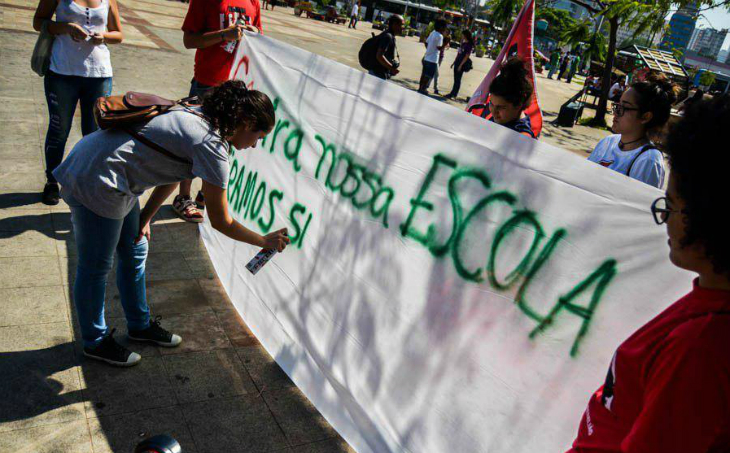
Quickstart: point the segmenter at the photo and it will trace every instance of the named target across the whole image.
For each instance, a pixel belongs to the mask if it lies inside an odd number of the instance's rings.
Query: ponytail
[[[646,79],[635,83],[631,86],[636,93],[639,112],[643,114],[648,112],[652,113],[652,118],[646,125],[647,130],[651,131],[659,129],[663,127],[670,117],[671,106],[677,101],[678,87],[661,74],[649,73]]]

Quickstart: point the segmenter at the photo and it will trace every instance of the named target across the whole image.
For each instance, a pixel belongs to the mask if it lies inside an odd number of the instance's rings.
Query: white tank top
[[[72,39],[70,35],[65,34],[56,36],[53,45],[51,57],[50,70],[58,74],[73,76],[101,78],[112,77],[112,69],[109,50],[106,44],[94,45],[90,40],[77,42]],[[72,0],[59,0],[56,10],[56,21],[61,22],[76,23],[92,33],[100,33],[106,31],[109,12],[109,0],[101,0],[100,6],[93,8],[84,7],[77,4]]]

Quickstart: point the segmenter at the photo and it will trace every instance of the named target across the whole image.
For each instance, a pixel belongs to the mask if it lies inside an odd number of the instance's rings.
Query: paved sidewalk
[[[48,122],[42,79],[31,72],[28,61],[37,36],[30,24],[36,4],[31,0],[1,0],[0,9],[0,249],[0,452],[131,452],[136,442],[152,434],[169,433],[181,442],[184,452],[234,452],[273,451],[321,453],[352,451],[277,366],[239,318],[216,278],[195,226],[178,221],[167,207],[158,215],[153,226],[147,279],[150,304],[154,314],[163,316],[163,324],[184,336],[183,346],[173,350],[131,345],[145,357],[138,367],[121,370],[85,360],[80,353],[79,334],[70,294],[76,266],[75,247],[67,206],[49,208],[39,202],[44,180],[43,143]],[[119,0],[125,35],[125,44],[112,47],[115,94],[133,90],[177,98],[187,94],[192,73],[193,52],[183,48],[180,27],[188,5],[168,0]],[[357,68],[357,50],[373,30],[362,21],[358,31],[294,16],[291,9],[277,7],[275,11],[263,11],[266,34]],[[583,155],[606,133],[583,127],[564,130],[548,125],[542,139]],[[424,47],[412,38],[398,38],[404,71],[393,81],[414,90]],[[580,87],[538,77],[541,101],[550,121],[562,102]],[[121,339],[127,330],[111,274],[106,317]],[[461,97],[472,92],[491,65],[490,59],[475,59],[475,70],[465,75]],[[450,49],[442,67],[441,90],[446,93],[454,80],[449,66],[456,52]],[[68,143],[69,149],[80,137],[78,116]]]
[[[128,346],[143,355],[143,362],[131,369],[118,369],[82,358],[80,336],[70,297],[77,262],[69,212],[64,204],[51,208],[39,203],[44,180],[43,143],[48,122],[42,79],[31,72],[29,62],[36,35],[29,32],[32,4],[17,1],[14,8],[0,3],[0,211],[0,433],[0,452],[131,452],[135,444],[147,436],[166,432],[179,440],[185,452],[257,452],[272,451],[310,453],[348,452],[349,448],[263,349],[236,312],[215,276],[195,225],[180,222],[166,206],[154,221],[148,268],[148,296],[153,314],[163,316],[163,324],[184,337],[182,346],[173,350],[135,344]],[[194,54],[182,48],[180,32],[145,24],[133,30],[125,26],[132,36],[128,43],[112,49],[115,74],[114,91],[140,90],[179,98],[187,93]],[[123,339],[126,329],[112,273],[109,280],[106,317],[110,325],[117,328],[117,339]],[[145,11],[132,11],[133,4],[154,9],[165,7],[181,16],[185,5],[162,1],[123,1],[128,16],[144,17]],[[68,145],[69,149],[80,137],[78,116]]]

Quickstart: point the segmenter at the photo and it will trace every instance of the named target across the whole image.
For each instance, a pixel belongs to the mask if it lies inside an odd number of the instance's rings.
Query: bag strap
[[[650,143],[649,143],[642,148],[639,153],[636,154],[636,155],[631,162],[626,172],[626,176],[630,176],[631,171],[633,168],[634,164],[641,155],[647,151],[653,149],[657,149],[657,148],[654,144]]]
[[[178,162],[184,163],[189,165],[193,163],[172,153],[144,136],[138,132],[128,127],[126,127],[121,130],[123,130],[130,135],[135,139],[152,149]]]

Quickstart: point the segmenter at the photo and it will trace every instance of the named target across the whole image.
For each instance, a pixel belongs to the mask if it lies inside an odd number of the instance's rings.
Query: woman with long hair
[[[462,34],[462,40],[455,59],[451,66],[454,70],[454,83],[451,92],[444,97],[450,98],[456,98],[460,89],[462,78],[465,71],[465,65],[467,62],[475,47],[475,42],[473,34],[468,30],[464,30]]]

